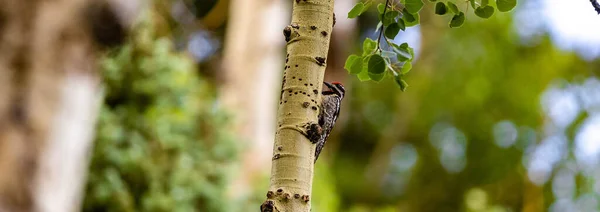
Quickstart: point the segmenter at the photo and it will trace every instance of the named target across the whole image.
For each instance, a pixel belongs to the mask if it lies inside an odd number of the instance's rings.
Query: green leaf
[[[385,73],[379,74],[374,74],[369,72],[369,74],[368,74],[370,78],[371,79],[377,82],[379,82],[385,77]]]
[[[396,18],[399,14],[399,12],[397,11],[387,11],[384,17],[383,23],[386,27],[391,24],[394,23]]]
[[[399,19],[397,23],[399,27],[402,31],[405,31],[406,27],[405,23],[403,19]]]
[[[387,62],[386,64],[386,68],[385,66],[384,71],[383,73],[377,74],[369,72],[369,77],[373,80],[377,82],[379,82],[383,80],[388,73],[389,72],[387,67]],[[385,59],[384,60],[385,62]]]
[[[384,60],[380,55],[376,54],[372,55],[368,58],[368,72],[371,74],[381,74],[385,71],[386,67],[385,61]]]
[[[394,39],[397,34],[399,33],[400,27],[398,23],[392,23],[386,28],[384,33],[387,38]]]
[[[344,67],[346,70],[350,71],[350,67],[351,67],[355,60],[359,59],[360,57],[354,54],[353,54],[349,56],[346,61]]]
[[[409,50],[403,50],[399,51],[394,51],[397,53],[397,57],[398,61],[405,62],[405,61],[409,61],[413,58],[412,57],[408,51]]]
[[[402,43],[400,46],[400,48],[403,48],[408,50],[411,56],[411,60],[410,58],[411,62],[413,57],[414,59],[414,52],[413,48],[409,47],[408,43],[404,42],[406,43]]]
[[[383,3],[379,3],[377,7],[377,9],[379,13],[379,15],[382,15],[384,11],[385,7],[385,4]]]
[[[406,28],[407,27],[414,26],[418,24],[419,24],[419,20],[420,20],[418,12],[417,14],[412,14],[407,11],[405,7],[402,12],[403,14],[402,19],[404,20]]]
[[[438,0],[428,0],[431,2],[436,2]]]
[[[401,69],[401,73],[404,74],[408,73],[412,68],[412,63],[408,62],[407,62],[405,63],[404,63]]]
[[[403,15],[402,19],[403,18],[406,22],[414,22],[416,19],[413,14],[412,14],[404,8],[402,11]]]
[[[450,11],[456,14],[459,14],[460,10],[458,9],[457,5],[452,2],[447,2],[447,5]]]
[[[382,26],[382,22],[380,21],[379,21],[376,27],[375,32],[378,32]]]
[[[372,2],[367,2],[369,3],[365,4],[361,12],[361,14],[365,12],[369,9],[372,4]]]
[[[395,44],[393,44],[393,50],[397,55],[397,57],[398,61],[402,62],[412,60],[413,56],[410,51],[407,43],[404,43],[399,46]]]
[[[358,2],[348,13],[348,18],[355,18],[359,16],[362,13],[365,6],[362,2]]]
[[[416,19],[412,22],[405,22],[406,26],[409,27],[418,25],[420,21],[420,15],[418,14],[412,14],[414,15],[414,19]]]
[[[408,85],[401,77],[401,75],[399,75],[395,77],[395,81],[403,92],[405,91],[408,86]]]
[[[481,7],[477,7],[475,10],[475,14],[480,17],[486,19],[490,17],[494,14],[494,8],[491,6],[483,6]]]
[[[396,57],[397,54],[396,53],[391,51],[385,51],[384,49],[381,53],[381,55],[382,57],[387,58]]]
[[[441,2],[437,2],[435,6],[435,14],[440,15],[445,15],[447,13],[448,9],[445,3]]]
[[[388,19],[392,19],[396,18],[399,14],[399,12],[397,11],[391,10],[393,11],[387,11],[385,15],[385,18]]]
[[[357,74],[361,72],[363,67],[363,62],[362,64],[363,59],[362,57],[352,54],[347,59],[344,68],[351,74]]]
[[[482,8],[483,6],[487,6],[489,4],[489,0],[481,0],[481,4]]]
[[[362,82],[371,80],[369,74],[367,70],[365,70],[363,71],[358,74],[357,75],[358,79]]]
[[[423,0],[406,0],[405,7],[411,14],[415,14],[417,13],[423,8],[424,4],[422,1]]]
[[[451,21],[450,20],[449,26],[452,28],[456,28],[462,26],[465,20],[465,16],[463,12],[459,12],[461,13],[454,15]]]
[[[370,57],[371,56],[365,56],[367,57],[362,57],[362,70],[357,75],[358,79],[362,82],[371,80],[369,76],[368,70],[368,66],[367,64]]]
[[[376,41],[373,40],[369,38],[366,38],[363,43],[363,56],[365,56],[370,54],[376,49],[377,45]]]
[[[469,1],[472,8],[476,8],[475,0],[467,0]]]
[[[499,11],[503,12],[507,12],[513,9],[516,5],[517,4],[517,0],[496,0],[496,4]]]

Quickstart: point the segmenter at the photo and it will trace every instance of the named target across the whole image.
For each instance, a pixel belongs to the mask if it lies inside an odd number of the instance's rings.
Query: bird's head
[[[333,93],[343,98],[345,94],[345,89],[343,85],[339,82],[334,82],[328,83],[330,82],[324,82],[324,83],[331,91]]]

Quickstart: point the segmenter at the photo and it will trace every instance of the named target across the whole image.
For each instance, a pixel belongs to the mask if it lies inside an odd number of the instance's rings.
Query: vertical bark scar
[[[334,12],[333,15],[333,19],[332,28],[335,26],[336,22],[336,17]]]

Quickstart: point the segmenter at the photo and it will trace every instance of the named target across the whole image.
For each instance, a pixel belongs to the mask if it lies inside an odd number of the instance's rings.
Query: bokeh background
[[[374,8],[357,19],[347,19],[346,15],[357,0],[337,0],[335,10],[337,20],[330,48],[326,80],[344,82],[347,92],[340,118],[317,166],[314,178],[312,206],[314,212],[345,211],[355,212],[430,211],[461,211],[484,212],[534,211],[576,212],[600,211],[600,19],[588,1],[542,0],[519,0],[517,8],[509,13],[496,12],[492,18],[484,21],[468,11],[466,23],[459,29],[450,29],[447,24],[451,17],[434,15],[431,2],[421,12],[421,24],[400,33],[396,40],[409,43],[416,51],[416,62],[406,79],[410,86],[404,93],[390,80],[379,83],[361,82],[343,69],[346,56],[360,51],[363,38],[376,36],[377,16]],[[101,63],[105,98],[98,121],[97,132],[84,203],[84,211],[257,211],[268,189],[277,101],[285,52],[285,43],[281,30],[290,22],[292,1],[272,0],[171,0],[150,2],[124,45],[107,51]],[[467,3],[457,0],[459,6]]]

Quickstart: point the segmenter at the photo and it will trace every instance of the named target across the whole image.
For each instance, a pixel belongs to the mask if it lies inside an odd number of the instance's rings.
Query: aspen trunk
[[[317,118],[321,101],[321,92],[331,34],[334,22],[333,8],[334,0],[295,0],[294,4],[291,24],[285,28],[283,32],[287,43],[287,52],[280,99],[277,115],[277,129],[275,135],[270,185],[266,200],[261,206],[261,211],[280,211],[285,212],[294,211],[309,212],[313,178],[315,145],[309,141],[305,135],[307,131],[307,126],[318,123]]]

